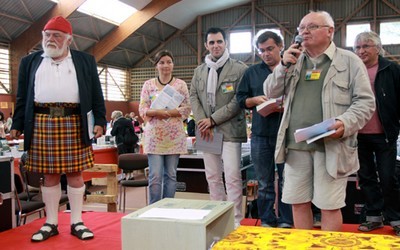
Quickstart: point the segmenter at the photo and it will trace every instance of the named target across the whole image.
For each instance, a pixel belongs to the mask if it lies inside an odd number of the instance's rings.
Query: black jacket
[[[125,133],[125,129],[128,128],[130,128],[133,132],[134,130],[134,129],[132,121],[123,117],[122,117],[118,119],[113,123],[112,131],[111,129],[111,135],[114,136],[115,136],[115,138],[117,145],[123,143],[123,138]]]
[[[378,70],[375,81],[375,90],[376,104],[379,118],[384,130],[385,135],[387,140],[392,142],[397,140],[399,133],[400,125],[399,121],[400,115],[400,66],[380,56],[379,55],[378,64]]]

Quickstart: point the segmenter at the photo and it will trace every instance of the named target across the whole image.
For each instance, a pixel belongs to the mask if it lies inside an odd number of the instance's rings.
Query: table
[[[162,249],[187,250],[187,249],[196,250],[201,250],[208,249],[216,238],[221,239],[228,235],[234,228],[234,218],[233,203],[226,201],[192,200],[166,198],[155,203],[123,217],[121,221],[122,225],[122,249],[130,249],[134,246],[135,249],[157,250]],[[138,216],[153,208],[192,209],[204,209],[212,211],[202,219],[198,220],[173,219],[161,218],[143,218]]]
[[[328,231],[291,229],[271,228],[248,226],[240,226],[226,237],[213,246],[213,250],[240,249],[400,249],[400,244],[397,236],[387,235],[378,235],[371,233],[332,232]]]

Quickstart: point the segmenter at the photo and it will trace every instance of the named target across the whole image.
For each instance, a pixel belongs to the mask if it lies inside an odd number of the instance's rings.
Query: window
[[[10,86],[10,66],[9,53],[9,49],[0,45],[0,94],[9,94],[11,93]]]
[[[230,45],[229,52],[233,54],[236,53],[250,53],[252,50],[252,41],[251,32],[236,32],[230,34],[229,45]]]
[[[127,74],[126,70],[106,66],[102,67],[98,67],[99,76],[102,87],[103,93],[105,100],[112,101],[128,101],[129,97],[127,93],[128,92],[127,85]]]
[[[372,30],[370,28],[370,24],[368,23],[364,23],[366,24],[348,24],[346,27],[346,47],[352,47],[354,46],[354,42],[357,35],[362,32],[368,31]]]
[[[118,0],[86,0],[77,10],[81,12],[95,17],[114,24],[117,25],[121,24],[124,21],[130,16],[137,11],[136,9],[131,6],[124,3]]]
[[[398,21],[396,22],[382,22],[380,25],[380,36],[382,44],[400,44],[400,22]]]

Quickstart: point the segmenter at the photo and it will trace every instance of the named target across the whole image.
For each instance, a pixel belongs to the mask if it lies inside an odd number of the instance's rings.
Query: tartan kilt
[[[35,113],[34,127],[30,149],[27,151],[26,168],[28,171],[37,172],[48,174],[65,173],[80,172],[86,169],[93,167],[94,163],[92,147],[85,145],[82,139],[82,132],[81,119],[80,115],[74,115],[63,117],[51,117],[47,114],[41,114]]]

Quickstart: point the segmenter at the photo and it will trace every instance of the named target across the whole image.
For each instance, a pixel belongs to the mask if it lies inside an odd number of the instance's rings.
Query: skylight
[[[77,10],[88,15],[90,15],[116,25],[120,25],[124,21],[130,16],[138,10],[133,7],[121,2],[118,0],[88,0],[82,4]]]

